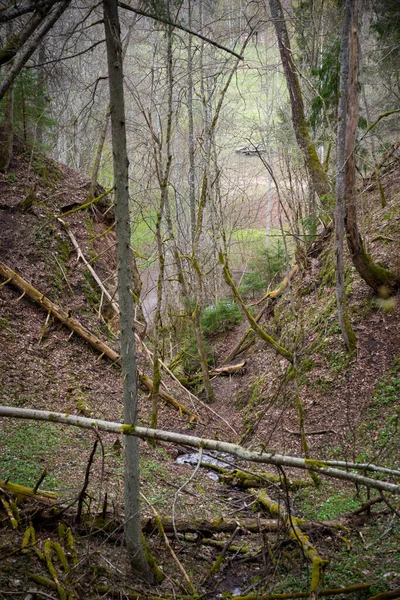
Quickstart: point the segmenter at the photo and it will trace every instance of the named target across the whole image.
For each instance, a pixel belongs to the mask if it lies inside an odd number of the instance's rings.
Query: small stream
[[[201,465],[207,469],[207,464],[218,466],[228,470],[235,468],[234,458],[229,454],[214,452],[216,451],[210,451],[202,454]],[[192,452],[178,457],[175,462],[179,464],[184,464],[191,465],[194,467],[198,465],[200,458],[200,452]],[[210,478],[217,482],[218,479],[218,474],[211,470],[206,473]]]

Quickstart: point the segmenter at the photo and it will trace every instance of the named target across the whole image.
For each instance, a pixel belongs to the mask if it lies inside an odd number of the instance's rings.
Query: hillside
[[[290,377],[285,361],[258,338],[232,359],[231,363],[246,362],[238,374],[213,379],[216,401],[208,407],[165,374],[165,390],[197,417],[197,422],[160,400],[158,428],[244,444],[248,449],[303,456],[299,425],[299,403],[301,399],[310,457],[317,460],[337,459],[377,464],[399,470],[400,330],[400,305],[397,297],[378,299],[360,279],[348,260],[346,278],[351,317],[358,339],[356,355],[347,356],[337,324],[332,240],[327,235],[324,243],[291,280],[291,284],[278,300],[265,299],[256,309],[266,308],[259,323],[297,354],[298,376]],[[132,579],[122,543],[123,457],[118,437],[103,432],[90,473],[89,487],[85,492],[84,514],[95,516],[103,510],[103,533],[98,522],[75,523],[76,501],[84,483],[85,473],[96,434],[71,427],[2,418],[0,422],[0,479],[33,487],[46,468],[46,477],[40,488],[55,492],[66,511],[55,519],[47,505],[30,500],[20,505],[20,523],[13,529],[6,502],[0,512],[0,596],[32,597],[31,589],[42,589],[43,596],[93,599],[115,597],[187,597],[187,583],[161,537],[147,535],[149,546],[168,578],[151,592]],[[115,263],[112,207],[107,198],[83,210],[90,184],[86,176],[37,154],[21,149],[6,175],[0,175],[0,260],[118,352],[118,340],[111,308],[74,248],[62,219],[112,296],[115,292]],[[200,519],[216,523],[221,518],[237,521],[233,530],[211,537],[207,528],[170,541],[201,598],[306,597],[297,595],[266,596],[307,591],[310,577],[309,561],[281,527],[268,535],[260,522],[267,518],[252,491],[240,487],[240,480],[227,481],[202,467],[194,473],[192,465],[174,461],[188,450],[165,442],[153,446],[141,440],[143,515],[146,519],[154,516],[150,503],[160,515],[187,522]],[[0,404],[75,414],[116,422],[122,421],[122,384],[118,367],[99,354],[1,277],[0,284]],[[323,588],[342,588],[363,583],[366,589],[349,590],[338,598],[366,598],[395,590],[388,598],[400,598],[399,502],[389,495],[365,510],[357,512],[362,504],[379,493],[335,479],[323,479],[320,487],[309,487],[310,477],[304,472],[285,468],[285,477],[303,481],[289,499],[276,483],[267,486],[268,493],[297,516],[316,521],[336,520],[335,527],[312,527],[309,536],[322,558],[329,560]],[[398,161],[382,179],[388,204],[381,209],[376,182],[360,182],[360,209],[363,213],[368,250],[376,260],[399,273],[400,211],[400,170]],[[57,563],[63,593],[57,583],[32,580],[32,575],[49,577],[48,563],[33,548],[22,553],[21,542],[31,520],[35,524],[37,547],[43,552],[45,539],[57,540],[56,525],[61,521],[72,527],[80,560],[67,572]],[[216,367],[220,367],[249,327],[244,321],[229,332],[210,337]],[[148,391],[141,389],[139,403],[140,425],[148,426],[152,410]],[[151,338],[138,345],[139,369],[152,376],[146,348],[151,348]],[[258,532],[252,535],[240,524],[242,519],[258,520]],[[264,470],[242,460],[234,465],[254,473]],[[209,571],[222,551],[222,566]],[[4,488],[0,498],[12,500],[13,495]],[[73,565],[71,549],[66,558]],[[270,467],[274,475],[283,473]],[[146,531],[156,533],[150,524]]]

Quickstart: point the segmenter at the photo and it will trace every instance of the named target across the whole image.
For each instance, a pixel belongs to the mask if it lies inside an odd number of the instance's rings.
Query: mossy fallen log
[[[212,468],[220,473],[221,477],[220,478],[224,483],[240,487],[246,489],[253,488],[264,487],[270,483],[279,485],[290,490],[296,490],[312,486],[312,482],[303,480],[295,480],[283,479],[280,475],[263,472],[264,473],[256,473],[246,472],[239,469],[235,469],[231,471],[220,467],[204,463],[202,464],[208,468]]]
[[[19,500],[32,499],[38,502],[46,504],[51,505],[55,504],[57,499],[57,495],[52,492],[44,491],[37,491],[33,488],[14,483],[0,479],[0,490],[10,494],[15,498]]]
[[[50,300],[5,264],[0,261],[0,274],[12,285],[18,288],[49,313],[53,315],[64,325],[83,339],[102,356],[105,356],[120,367],[120,355],[92,333],[78,321]],[[192,421],[197,421],[198,417],[183,405],[163,390],[159,389],[159,395],[162,400],[171,405],[182,413],[188,415]],[[142,372],[138,371],[140,383],[151,392],[153,388],[153,381]]]
[[[120,423],[82,417],[76,415],[31,409],[9,407],[0,405],[0,416],[65,424],[90,430],[94,427],[100,431],[106,431],[118,434],[134,436],[145,439],[153,439],[168,442],[177,443],[193,447],[225,453],[248,461],[279,466],[284,468],[289,467],[299,468],[303,470],[311,470],[332,478],[350,481],[371,488],[396,494],[400,494],[400,485],[349,472],[349,468],[359,468],[355,463],[346,463],[342,461],[324,461],[304,459],[297,457],[262,451],[252,451],[237,444],[206,438],[157,429],[147,428]],[[339,463],[347,466],[347,470],[335,468]],[[377,467],[377,469],[387,473],[387,469]]]
[[[330,561],[321,558],[317,550],[311,543],[308,537],[303,533],[301,521],[293,515],[289,514],[285,507],[271,499],[265,491],[260,491],[252,490],[255,496],[263,507],[271,514],[281,518],[284,522],[288,530],[290,538],[297,543],[311,563],[310,600],[317,600],[319,594],[321,589],[325,570]]]
[[[256,316],[254,320],[258,323],[267,310],[272,310],[273,304],[284,292],[288,286],[288,282],[297,274],[299,266],[295,265],[290,272],[289,275],[284,278],[278,288],[270,291],[261,298],[256,304],[257,306],[266,300],[269,300],[268,304],[262,308]],[[253,328],[249,327],[236,345],[225,358],[223,362],[228,362],[251,345],[256,340],[256,335]],[[248,339],[253,331],[254,335],[249,341]]]

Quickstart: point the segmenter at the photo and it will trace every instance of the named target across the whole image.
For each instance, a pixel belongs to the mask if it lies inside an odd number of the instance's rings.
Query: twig
[[[325,430],[320,430],[314,431],[304,432],[304,435],[309,436],[316,435],[320,435],[328,433],[338,434],[336,433],[338,432],[332,429],[327,429]],[[291,430],[285,427],[284,430],[293,435],[301,437],[302,434],[299,432]]]
[[[50,310],[47,315],[47,317],[41,332],[38,342],[38,346],[40,346],[41,343],[46,332],[48,324],[51,314]]]
[[[41,484],[47,475],[47,469],[45,468],[40,476],[33,489],[33,494],[36,494]]]
[[[53,256],[57,264],[58,265],[63,276],[72,295],[74,294],[64,269],[58,260],[56,255],[57,254],[53,253]]]
[[[166,535],[163,527],[161,518],[159,514],[154,507],[148,500],[146,496],[141,492],[140,493],[141,497],[143,498],[151,509],[154,514],[157,526],[157,527],[163,538],[166,546],[177,565],[179,569],[183,575],[188,585],[189,591],[193,596],[196,592],[194,587],[186,571],[176,555]]]
[[[81,519],[82,509],[84,499],[86,494],[86,490],[88,486],[89,481],[89,477],[90,471],[94,458],[98,443],[98,440],[96,439],[91,453],[89,459],[86,469],[84,483],[78,497],[78,504],[77,513],[75,521],[76,523],[80,523]]]
[[[33,596],[37,595],[42,597],[47,598],[51,600],[56,600],[54,597],[44,592],[37,590],[28,590],[27,594],[33,594]]]

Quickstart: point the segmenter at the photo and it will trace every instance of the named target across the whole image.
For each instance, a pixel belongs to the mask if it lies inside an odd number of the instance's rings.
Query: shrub
[[[278,240],[274,246],[264,249],[256,255],[253,261],[249,262],[249,271],[244,274],[239,292],[245,297],[252,296],[265,290],[273,278],[281,272],[285,264],[285,254],[282,241]]]
[[[215,305],[211,305],[204,309],[201,319],[201,328],[204,335],[209,336],[214,334],[227,332],[240,322],[242,317],[242,313],[236,303],[232,300],[218,300]]]
[[[185,375],[199,372],[201,368],[200,360],[198,352],[198,348],[196,340],[194,337],[189,337],[186,342],[184,350],[182,354],[182,363]],[[210,367],[213,363],[213,354],[212,347],[204,340],[204,349],[206,353],[207,361]]]

